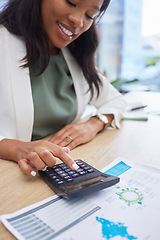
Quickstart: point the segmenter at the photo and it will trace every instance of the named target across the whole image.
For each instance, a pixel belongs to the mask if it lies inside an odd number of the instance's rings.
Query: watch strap
[[[108,122],[107,116],[106,116],[103,114],[99,114],[92,116],[95,117],[104,124],[102,130],[101,129],[98,133],[102,132],[105,128]],[[104,117],[104,121],[103,119]]]

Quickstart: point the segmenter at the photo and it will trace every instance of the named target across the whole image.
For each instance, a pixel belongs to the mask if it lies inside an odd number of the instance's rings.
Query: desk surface
[[[74,159],[80,158],[99,169],[103,168],[118,157],[123,157],[129,160],[149,165],[155,167],[160,168],[160,146],[159,148],[160,139],[159,135],[160,131],[160,116],[153,114],[149,114],[149,118],[148,121],[121,121],[121,130],[106,130],[96,136],[94,140],[71,151],[70,154]],[[53,195],[53,192],[40,177],[33,177],[23,174],[18,167],[16,163],[9,161],[0,160],[0,215],[10,213],[42,200]],[[152,94],[154,93],[142,93],[143,97],[148,101],[147,104],[151,101],[153,105],[153,98],[156,102],[160,107],[160,93]],[[5,228],[0,221],[0,240],[5,239],[15,239],[9,231]]]

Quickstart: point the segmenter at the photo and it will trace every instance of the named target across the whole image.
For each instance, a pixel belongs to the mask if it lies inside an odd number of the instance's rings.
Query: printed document
[[[134,163],[123,158],[118,158],[105,168],[103,172],[120,177],[120,182],[112,187],[102,190],[83,198],[77,198],[69,200],[63,199],[55,195],[42,201],[10,214],[0,216],[1,220],[8,230],[19,240],[91,240],[104,240],[108,239],[113,240],[131,240],[135,239],[142,240],[160,240],[160,225],[159,221],[160,211],[160,170],[158,169],[147,166]]]

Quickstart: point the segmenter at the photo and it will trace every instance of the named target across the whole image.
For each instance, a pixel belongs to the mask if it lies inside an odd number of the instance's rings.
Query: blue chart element
[[[132,168],[132,167],[126,164],[122,161],[120,162],[111,168],[105,171],[104,173],[115,176],[118,176],[125,172],[131,168]]]
[[[137,237],[132,236],[128,234],[127,230],[127,226],[126,228],[123,223],[121,223],[115,224],[115,223],[110,221],[103,218],[96,217],[96,220],[102,224],[102,234],[105,239],[110,239],[116,236],[124,237],[128,239],[129,240],[137,239]]]

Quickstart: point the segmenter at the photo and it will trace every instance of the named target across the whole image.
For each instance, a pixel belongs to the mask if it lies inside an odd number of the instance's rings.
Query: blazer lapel
[[[18,139],[22,139],[27,141],[31,140],[32,131],[33,123],[33,104],[31,88],[29,72],[28,68],[19,67],[24,63],[21,60],[25,57],[26,53],[26,48],[24,43],[21,39],[14,36],[15,35],[10,35],[10,50],[11,48],[9,62],[11,78],[11,83],[13,95],[13,99],[14,103],[16,119],[17,127],[17,135]]]

